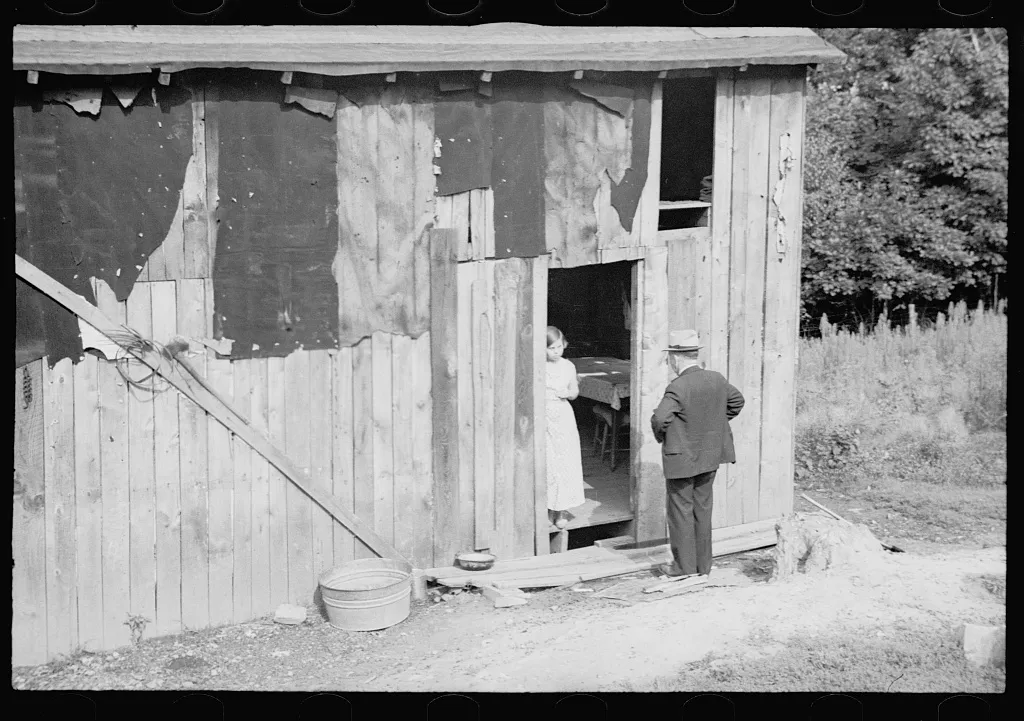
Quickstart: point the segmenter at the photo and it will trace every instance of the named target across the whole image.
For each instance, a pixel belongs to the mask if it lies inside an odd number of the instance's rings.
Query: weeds
[[[964,304],[953,306],[930,327],[891,329],[883,318],[874,331],[851,333],[829,327],[821,338],[800,340],[797,392],[796,475],[836,480],[838,470],[846,476],[864,466],[897,479],[937,483],[992,484],[1005,468],[1007,318],[1002,308],[987,311],[980,307],[971,313]]]
[[[151,620],[138,614],[129,614],[124,624],[129,627],[132,637],[132,643],[136,645],[141,641],[145,628]]]

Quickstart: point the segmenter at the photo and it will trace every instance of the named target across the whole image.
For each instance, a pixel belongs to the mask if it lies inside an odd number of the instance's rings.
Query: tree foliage
[[[807,118],[802,299],[805,314],[847,318],[870,316],[884,303],[920,303],[990,297],[993,282],[1006,268],[1008,140],[1008,58],[1006,32],[1000,29],[882,29],[819,29],[821,36],[848,54],[846,62],[821,66],[811,74]]]

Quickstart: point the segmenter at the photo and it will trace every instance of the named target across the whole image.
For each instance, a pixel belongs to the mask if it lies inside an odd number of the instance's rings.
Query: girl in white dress
[[[585,502],[582,467],[581,445],[574,412],[569,401],[576,398],[579,393],[576,369],[572,362],[561,357],[567,344],[563,333],[555,326],[547,326],[546,398],[547,452],[547,499],[550,519],[558,528],[564,528],[570,519],[567,510],[581,505]]]

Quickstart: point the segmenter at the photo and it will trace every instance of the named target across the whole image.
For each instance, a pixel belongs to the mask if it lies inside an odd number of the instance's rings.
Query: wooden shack
[[[800,264],[801,186],[806,67],[843,56],[808,30],[774,28],[567,28],[489,24],[475,27],[16,27],[13,34],[16,254],[56,284],[17,280],[13,550],[13,663],[40,663],[76,649],[110,649],[146,637],[253,619],[283,602],[309,603],[322,570],[357,557],[398,554],[420,568],[448,564],[459,549],[489,549],[504,558],[549,553],[544,446],[544,327],[557,319],[576,347],[629,361],[629,455],[607,487],[590,484],[587,509],[569,531],[605,526],[642,542],[665,537],[664,482],[648,419],[668,380],[664,352],[669,327],[694,327],[706,341],[704,360],[742,390],[748,403],[733,425],[739,462],[721,469],[716,486],[714,525],[741,536],[791,510],[794,395]],[[137,359],[170,348],[188,362],[242,422],[202,404]],[[100,315],[68,311],[84,298]]]

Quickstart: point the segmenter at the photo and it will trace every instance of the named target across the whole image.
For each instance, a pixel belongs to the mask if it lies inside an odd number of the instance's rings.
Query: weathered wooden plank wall
[[[703,355],[709,367],[726,375],[744,394],[747,406],[732,424],[738,462],[720,467],[716,482],[713,527],[721,528],[774,518],[791,509],[795,358],[799,304],[799,257],[804,96],[804,68],[756,68],[740,74],[728,69],[719,74],[716,92],[714,183],[710,227],[671,232],[668,268],[668,306],[671,327],[695,327],[707,344]]]
[[[758,517],[768,518],[792,512],[793,500],[796,353],[799,327],[801,222],[805,103],[805,72],[803,68],[779,68],[772,73],[768,176],[769,180],[769,212],[766,254],[763,383],[760,429],[762,434]]]
[[[116,648],[132,641],[128,620],[134,617],[146,637],[244,620],[270,612],[278,603],[311,603],[318,574],[338,562],[373,553],[247,445],[173,389],[154,394],[142,388],[130,389],[120,371],[136,378],[145,375],[140,365],[91,355],[76,364],[66,360],[49,369],[44,358],[17,370],[15,534],[13,659],[16,664],[43,662],[80,645],[89,649]],[[431,333],[414,338],[377,332],[339,350],[296,351],[287,357],[230,360],[194,341],[186,358],[217,390],[343,503],[368,521],[419,567],[434,566]],[[428,318],[430,296],[426,234],[434,215],[432,106],[413,88],[403,98],[344,105],[338,124],[339,150],[339,240],[364,227],[374,246],[358,245],[359,261],[382,269],[372,281],[382,288],[402,287],[403,308],[372,311]],[[163,344],[179,333],[192,340],[213,338],[212,260],[216,255],[218,216],[218,87],[193,87],[193,149],[174,220],[159,251],[151,255],[128,299],[119,302],[104,281],[93,282],[97,304],[108,316]],[[393,181],[407,183],[412,203],[400,203],[379,178],[366,194],[358,179],[387,164]],[[360,164],[354,154],[371,125],[376,131],[373,155]],[[363,285],[341,284],[340,299],[351,307]],[[352,114],[366,120],[354,133]],[[393,278],[395,264],[407,270]],[[341,262],[337,278],[346,280]]]
[[[357,334],[366,319],[350,311],[371,288],[403,288],[403,300],[373,305],[373,314],[394,312],[397,302],[411,318],[431,318],[430,328],[417,338],[375,332],[337,350],[297,351],[286,357],[232,361],[195,342],[187,357],[209,381],[337,498],[421,567],[449,562],[457,550],[486,547],[507,557],[547,552],[543,439],[543,345],[548,257],[494,259],[493,199],[486,189],[435,200],[432,189],[432,108],[417,91],[397,97],[388,102],[338,103],[339,255],[336,265],[342,333]],[[130,388],[112,359],[90,357],[72,366],[37,361],[16,371],[13,661],[36,663],[76,647],[114,648],[130,642],[129,617],[137,616],[147,636],[236,621],[270,612],[279,602],[311,602],[317,574],[336,562],[374,554],[260,457],[185,397]],[[718,79],[714,200],[710,228],[661,238],[656,231],[660,86],[653,93],[648,179],[630,234],[624,232],[610,203],[606,167],[591,209],[598,240],[585,262],[636,260],[633,307],[643,332],[634,338],[634,476],[639,538],[663,537],[664,492],[659,449],[650,437],[649,417],[668,379],[662,351],[670,325],[693,324],[707,340],[709,366],[727,372],[749,399],[735,430],[741,465],[723,468],[716,492],[715,527],[773,517],[789,508],[799,259],[800,190],[804,77],[798,69],[779,69],[737,81],[727,71]],[[213,337],[212,263],[217,247],[218,110],[213,86],[193,92],[193,151],[165,251],[154,255],[127,300],[119,302],[103,281],[93,283],[98,305],[106,314],[165,344],[175,332],[193,339]],[[620,123],[581,99],[580,108],[547,109],[572,120],[593,147],[614,146]],[[413,173],[410,208],[381,200],[382,181],[364,182],[384,158],[395,183]],[[435,225],[454,229],[431,262],[426,236]],[[383,268],[375,278],[352,281],[363,263]],[[389,276],[391,263],[401,263],[409,274]],[[360,242],[343,246],[358,230]]]

